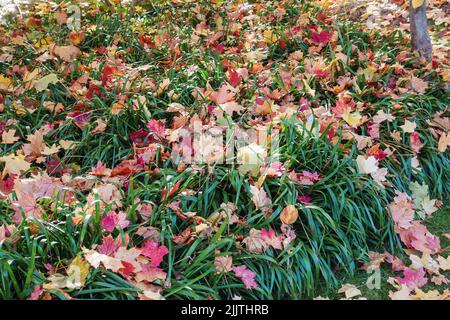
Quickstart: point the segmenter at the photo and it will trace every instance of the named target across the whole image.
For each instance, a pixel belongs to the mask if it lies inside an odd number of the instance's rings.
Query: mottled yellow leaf
[[[447,148],[450,144],[450,132],[449,132],[446,134],[443,132],[440,137],[438,141],[438,151],[442,153],[446,151]]]
[[[350,299],[357,296],[361,295],[361,292],[355,285],[351,284],[345,284],[339,289],[338,293],[344,293],[347,299]]]
[[[423,5],[424,0],[412,0],[411,5],[412,3],[412,7],[416,9]]]
[[[11,85],[12,83],[11,79],[0,74],[0,90],[4,90],[8,89]]]

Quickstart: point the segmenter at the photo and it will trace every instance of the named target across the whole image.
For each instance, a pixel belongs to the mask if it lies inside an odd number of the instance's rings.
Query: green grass
[[[394,287],[387,282],[388,278],[396,275],[400,275],[400,273],[396,274],[392,272],[390,265],[385,262],[381,265],[380,271],[381,279],[379,288],[370,289],[367,284],[372,282],[368,279],[374,273],[368,273],[364,270],[358,270],[353,275],[339,274],[336,276],[340,285],[348,283],[355,285],[361,292],[361,297],[364,297],[370,300],[385,300],[389,299],[389,292],[392,291],[392,292],[396,291]],[[432,217],[428,218],[425,223],[432,234],[439,236],[443,250],[441,254],[444,257],[448,257],[450,252],[450,240],[442,234],[449,233],[450,219],[450,211],[448,209],[442,209],[434,213]],[[327,297],[331,299],[339,299],[344,298],[344,294],[338,293],[336,289],[328,290],[319,291],[318,296]],[[426,292],[432,290],[437,290],[441,292],[446,288],[445,284],[438,286],[430,281],[420,289]],[[404,262],[408,262],[409,260],[407,254],[401,254],[400,256]],[[441,272],[444,276],[449,277],[450,272]]]

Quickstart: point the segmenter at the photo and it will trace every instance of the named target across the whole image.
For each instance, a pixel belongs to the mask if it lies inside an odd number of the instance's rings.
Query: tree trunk
[[[415,9],[412,5],[412,0],[410,0],[410,20],[411,38],[412,46],[413,50],[419,51],[426,59],[430,60],[432,57],[432,50],[430,38],[428,30],[426,12],[426,0],[424,0],[423,4],[419,7]]]

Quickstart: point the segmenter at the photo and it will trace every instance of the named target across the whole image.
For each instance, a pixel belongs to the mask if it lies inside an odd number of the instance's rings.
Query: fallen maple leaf
[[[15,136],[16,132],[16,130],[14,129],[9,129],[11,130],[4,131],[2,134],[2,144],[13,144],[19,140],[19,137]]]
[[[49,84],[55,84],[59,82],[59,80],[56,74],[52,73],[43,77],[38,80],[33,80],[31,86],[33,87],[39,92],[47,89]]]
[[[6,90],[11,86],[12,82],[12,80],[11,79],[4,76],[0,74],[0,90]]]
[[[215,269],[220,273],[224,273],[228,272],[232,270],[232,257],[230,256],[216,256],[214,262]]]
[[[338,293],[344,293],[346,298],[349,299],[361,295],[361,292],[355,285],[346,283],[348,284],[344,284],[338,291]]]
[[[244,284],[247,289],[258,288],[258,286],[254,279],[256,275],[253,271],[249,270],[246,265],[241,265],[243,266],[236,266],[232,267],[232,269],[236,276],[242,280]]]
[[[411,122],[407,120],[405,120],[405,124],[399,127],[406,133],[413,133],[416,128],[417,124],[415,122]]]
[[[424,0],[412,0],[411,3],[412,7],[415,9],[419,8],[420,7],[421,7],[424,2]]]
[[[419,78],[415,77],[412,77],[411,80],[411,85],[414,91],[418,92],[419,93],[424,94],[428,88],[429,87],[428,83]]]
[[[366,174],[370,174],[375,173],[378,169],[378,160],[373,156],[366,157],[359,155],[358,155],[356,160],[359,172]]]
[[[255,205],[257,209],[259,209],[263,212],[267,212],[271,210],[272,202],[263,188],[259,188],[255,186],[250,186],[250,191],[252,195],[252,200]]]
[[[51,44],[49,47],[49,51],[51,54],[60,58],[64,61],[68,62],[72,62],[77,56],[81,55],[81,53],[80,49],[73,45],[65,46],[56,46],[55,44]]]
[[[406,229],[410,227],[412,222],[414,218],[414,213],[413,204],[410,197],[406,194],[400,192],[396,190],[396,195],[393,202],[389,204],[389,208],[391,211],[392,217],[397,228],[401,228]]]
[[[439,268],[444,271],[449,271],[450,269],[450,256],[446,257],[448,258],[441,257],[443,256],[439,256],[438,255],[437,260],[439,263]]]
[[[158,267],[163,260],[163,257],[169,252],[167,247],[165,246],[160,246],[157,242],[153,241],[146,241],[143,248],[142,249],[142,255],[146,256],[146,257],[150,258],[150,265],[153,267]]]
[[[5,162],[5,165],[2,176],[3,177],[7,174],[20,174],[24,171],[30,169],[30,163],[26,161],[24,155],[18,154],[20,155],[18,155],[11,154],[6,156],[0,157],[0,162]]]
[[[403,284],[399,290],[395,292],[389,291],[389,296],[391,300],[415,300],[410,294],[411,292],[409,288],[406,286],[404,285]]]
[[[59,144],[64,150],[68,150],[72,149],[76,146],[77,142],[69,140],[61,140],[60,139]]]
[[[281,211],[280,216],[281,221],[285,224],[289,225],[294,223],[298,218],[298,212],[297,208],[293,205],[288,205]]]
[[[249,236],[245,237],[242,242],[246,245],[247,249],[251,252],[260,253],[266,250],[268,246],[266,242],[263,240],[262,236],[262,232],[259,230],[252,228],[250,231]]]
[[[449,290],[445,290],[442,294],[437,290],[430,290],[426,292],[422,291],[423,290],[416,288],[414,297],[420,300],[448,300],[450,294]]]
[[[358,111],[357,111],[350,113],[348,108],[346,111],[342,114],[342,118],[351,126],[355,128],[356,128],[361,124],[362,116]]]
[[[446,151],[447,147],[450,146],[450,132],[447,132],[447,134],[444,132],[443,132],[440,137],[438,141],[438,151],[442,153]]]

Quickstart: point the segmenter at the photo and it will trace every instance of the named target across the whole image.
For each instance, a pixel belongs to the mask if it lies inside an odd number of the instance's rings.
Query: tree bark
[[[414,9],[412,5],[412,0],[410,0],[410,18],[411,40],[413,50],[419,51],[426,59],[430,60],[432,57],[432,50],[430,38],[428,30],[427,20],[426,13],[426,0],[424,0],[423,4],[418,8]]]

